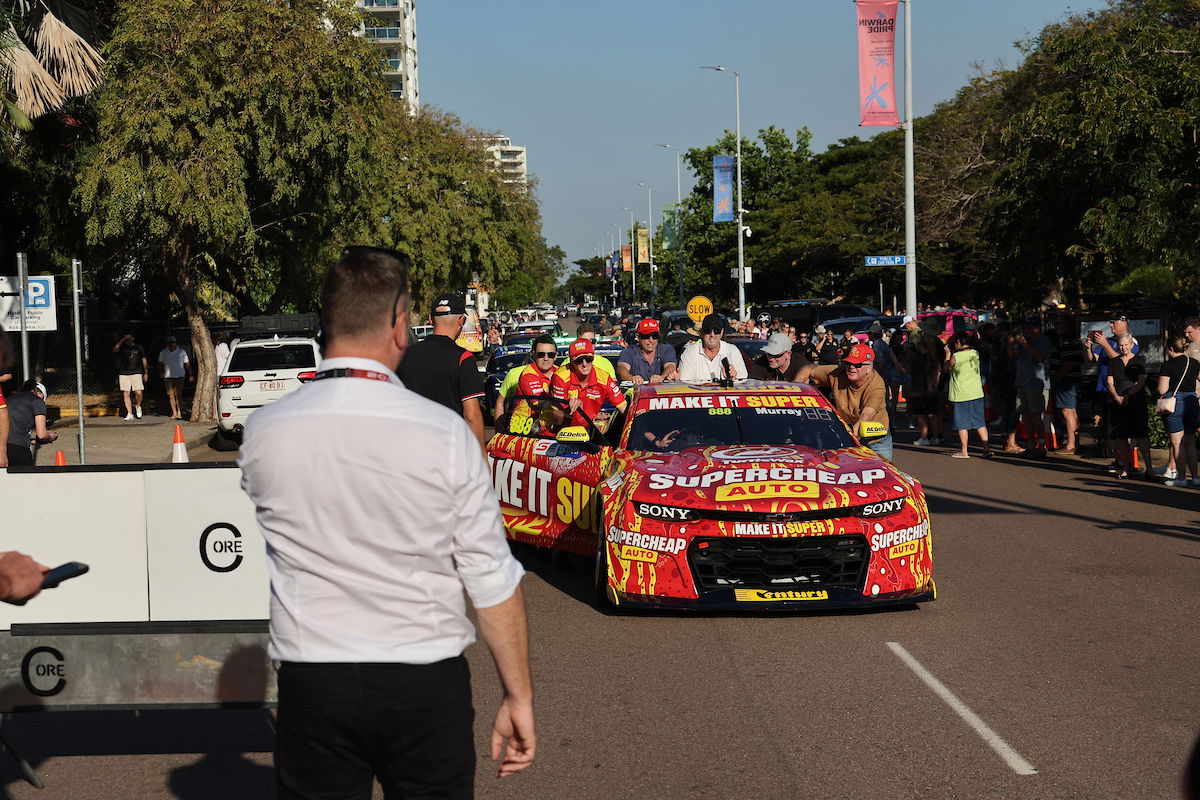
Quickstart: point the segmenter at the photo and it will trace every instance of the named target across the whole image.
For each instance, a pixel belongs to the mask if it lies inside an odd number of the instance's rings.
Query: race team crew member
[[[647,382],[652,384],[673,380],[676,374],[676,357],[674,348],[661,342],[660,324],[655,319],[643,319],[637,325],[636,332],[638,343],[625,348],[618,357],[617,376],[621,381],[632,381],[636,386]]]
[[[464,418],[480,443],[481,448],[485,447],[482,409],[479,401],[484,395],[483,382],[472,353],[455,343],[466,321],[465,300],[461,295],[445,293],[433,303],[432,322],[433,332],[424,339],[409,346],[397,373],[405,387],[454,411]]]
[[[554,363],[557,356],[557,347],[552,337],[543,335],[534,340],[530,363],[520,368],[512,395],[519,398],[515,401],[509,423],[509,431],[520,434],[533,432],[535,411],[530,402],[524,398],[546,396],[550,394],[551,381],[555,371]],[[498,404],[504,402],[504,394],[502,390],[498,397]]]
[[[622,413],[627,404],[613,376],[594,368],[594,346],[590,340],[578,339],[570,345],[568,352],[569,366],[557,369],[551,381],[551,394],[554,399],[567,401],[566,413],[560,406],[553,406],[552,411],[556,424],[561,427],[569,412],[570,417],[566,425],[587,427],[587,419],[597,422],[597,416],[607,400]]]
[[[714,382],[727,378],[731,380],[745,380],[748,376],[745,361],[737,347],[722,340],[726,321],[716,313],[705,316],[701,324],[701,339],[685,347],[679,361],[679,380],[690,383]]]
[[[605,372],[609,375],[615,377],[617,376],[617,368],[605,356],[598,354],[593,354],[595,361],[595,367],[598,371]],[[586,340],[595,344],[596,334],[594,327],[589,323],[582,323],[577,326],[577,338]],[[562,360],[560,366],[564,367],[569,366],[570,355]]]
[[[782,333],[773,333],[762,349],[760,357],[756,358],[750,370],[750,378],[757,380],[782,381],[795,382],[797,374],[804,368],[812,364],[799,350],[794,350],[790,337]]]
[[[871,346],[859,343],[852,346],[840,365],[811,366],[801,369],[798,378],[800,382],[810,382],[814,385],[830,387],[832,401],[840,418],[857,434],[858,422],[869,421],[878,422],[888,430],[887,435],[866,445],[879,455],[890,460],[892,456],[893,444],[886,404],[886,385],[881,377],[873,370],[874,352]]]

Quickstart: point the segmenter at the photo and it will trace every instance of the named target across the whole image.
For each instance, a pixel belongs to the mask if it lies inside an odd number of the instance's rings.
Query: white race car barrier
[[[274,676],[265,652],[269,594],[264,545],[255,523],[254,508],[239,486],[240,472],[232,465],[192,465],[15,469],[0,475],[0,493],[8,518],[3,547],[27,553],[49,567],[72,560],[90,565],[90,572],[40,594],[23,607],[0,604],[0,712],[33,709],[69,709],[269,705],[275,701]]]

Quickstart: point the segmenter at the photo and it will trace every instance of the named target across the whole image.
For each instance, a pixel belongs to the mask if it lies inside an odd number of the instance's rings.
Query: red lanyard
[[[388,374],[376,371],[353,368],[337,368],[317,372],[313,378],[314,381],[318,380],[349,377],[352,378],[362,378],[386,382],[390,382],[391,378]]]

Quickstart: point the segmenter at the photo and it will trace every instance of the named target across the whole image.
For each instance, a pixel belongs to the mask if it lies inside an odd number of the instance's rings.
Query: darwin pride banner
[[[857,9],[861,126],[898,126],[900,122],[896,105],[895,78],[895,25],[898,0],[855,0]]]
[[[733,207],[734,161],[733,156],[713,156],[713,222],[733,221],[735,217]]]

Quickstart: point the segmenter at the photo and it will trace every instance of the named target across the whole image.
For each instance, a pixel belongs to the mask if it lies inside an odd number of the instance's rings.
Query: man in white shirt
[[[686,346],[680,358],[678,376],[679,381],[694,383],[717,382],[724,379],[743,380],[747,378],[745,362],[739,349],[723,340],[725,320],[717,314],[708,314],[701,323],[701,339]]]
[[[520,586],[523,570],[508,550],[496,497],[475,437],[460,415],[405,388],[393,372],[408,345],[408,258],[392,251],[349,247],[326,278],[323,293],[324,358],[313,382],[250,415],[241,451],[242,486],[254,503],[267,548],[270,583],[270,658],[280,661],[276,765],[278,798],[370,800],[373,777],[383,785],[385,796],[407,796],[419,786],[423,797],[472,798],[475,766],[470,678],[463,652],[475,639],[475,630],[466,615],[464,589],[475,607],[481,633],[493,655],[504,691],[492,730],[491,752],[502,778],[526,768],[535,756],[535,737],[525,612]]]
[[[160,375],[163,380],[172,412],[171,417],[175,419],[182,419],[181,404],[182,388],[185,376],[188,381],[192,381],[192,375],[190,363],[187,353],[179,347],[175,336],[167,336],[167,347],[160,351],[158,358]]]

